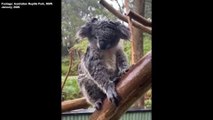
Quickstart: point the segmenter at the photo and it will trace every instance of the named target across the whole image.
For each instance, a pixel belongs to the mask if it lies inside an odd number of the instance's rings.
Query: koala
[[[116,82],[122,74],[123,74],[127,71],[129,66],[125,55],[119,43],[120,39],[128,40],[130,37],[130,32],[128,28],[119,22],[115,22],[108,20],[99,20],[96,18],[94,18],[81,27],[77,34],[80,39],[84,38],[88,38],[89,44],[87,47],[86,53],[84,55],[81,59],[81,62],[78,67],[78,84],[83,94],[86,98],[87,102],[91,104],[96,110],[100,110],[102,106],[103,101],[106,97],[110,100],[113,105],[118,106],[119,102],[119,97],[116,91]]]

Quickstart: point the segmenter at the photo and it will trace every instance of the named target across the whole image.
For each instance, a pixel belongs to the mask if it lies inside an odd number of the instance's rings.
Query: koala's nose
[[[98,45],[99,43],[98,47],[99,46],[100,49],[105,49],[106,47],[105,43],[103,42],[105,41],[99,41]]]

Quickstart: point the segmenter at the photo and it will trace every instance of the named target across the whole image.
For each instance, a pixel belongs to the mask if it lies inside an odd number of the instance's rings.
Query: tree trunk
[[[142,30],[135,27],[133,27],[133,42],[132,40],[134,46],[132,46],[132,59],[131,63],[134,64],[142,57],[144,53],[143,50],[143,32]],[[133,8],[135,12],[136,13],[137,13],[142,16],[144,16],[145,2],[145,0],[134,0],[133,5],[134,3],[134,8]],[[139,108],[137,107],[142,108],[144,107],[144,98],[143,96],[135,103],[134,107]]]
[[[132,61],[133,64],[137,62],[143,55],[143,32],[142,30],[135,27],[133,27],[133,37],[134,41],[131,41],[135,43],[134,46],[135,44],[133,51],[134,53],[135,51],[134,57],[133,55],[134,60],[133,58]],[[134,10],[135,12],[142,16],[144,15],[144,6],[145,0],[135,0],[134,3],[134,7],[135,5]]]

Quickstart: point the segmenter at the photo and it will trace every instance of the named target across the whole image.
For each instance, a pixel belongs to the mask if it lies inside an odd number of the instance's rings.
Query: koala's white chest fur
[[[107,69],[113,72],[116,70],[116,55],[114,54],[106,53],[106,55],[104,55],[104,62]]]
[[[117,67],[116,64],[116,53],[119,48],[120,50],[120,46],[119,45],[111,49],[104,51],[103,56],[105,65],[108,70],[113,73],[114,72],[115,72]]]

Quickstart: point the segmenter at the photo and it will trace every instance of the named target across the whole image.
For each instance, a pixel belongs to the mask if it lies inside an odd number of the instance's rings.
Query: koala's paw
[[[119,103],[120,99],[115,89],[115,85],[114,84],[110,84],[110,85],[107,90],[107,94],[106,92],[108,100],[110,100],[111,103],[117,107]]]
[[[120,79],[120,77],[115,77],[111,80],[116,84],[117,84]]]
[[[118,75],[121,77],[122,75],[127,73],[129,69],[124,69],[120,71]]]
[[[94,106],[95,106],[96,111],[97,110],[100,110],[102,106],[103,103],[104,102],[100,99],[96,101]]]

